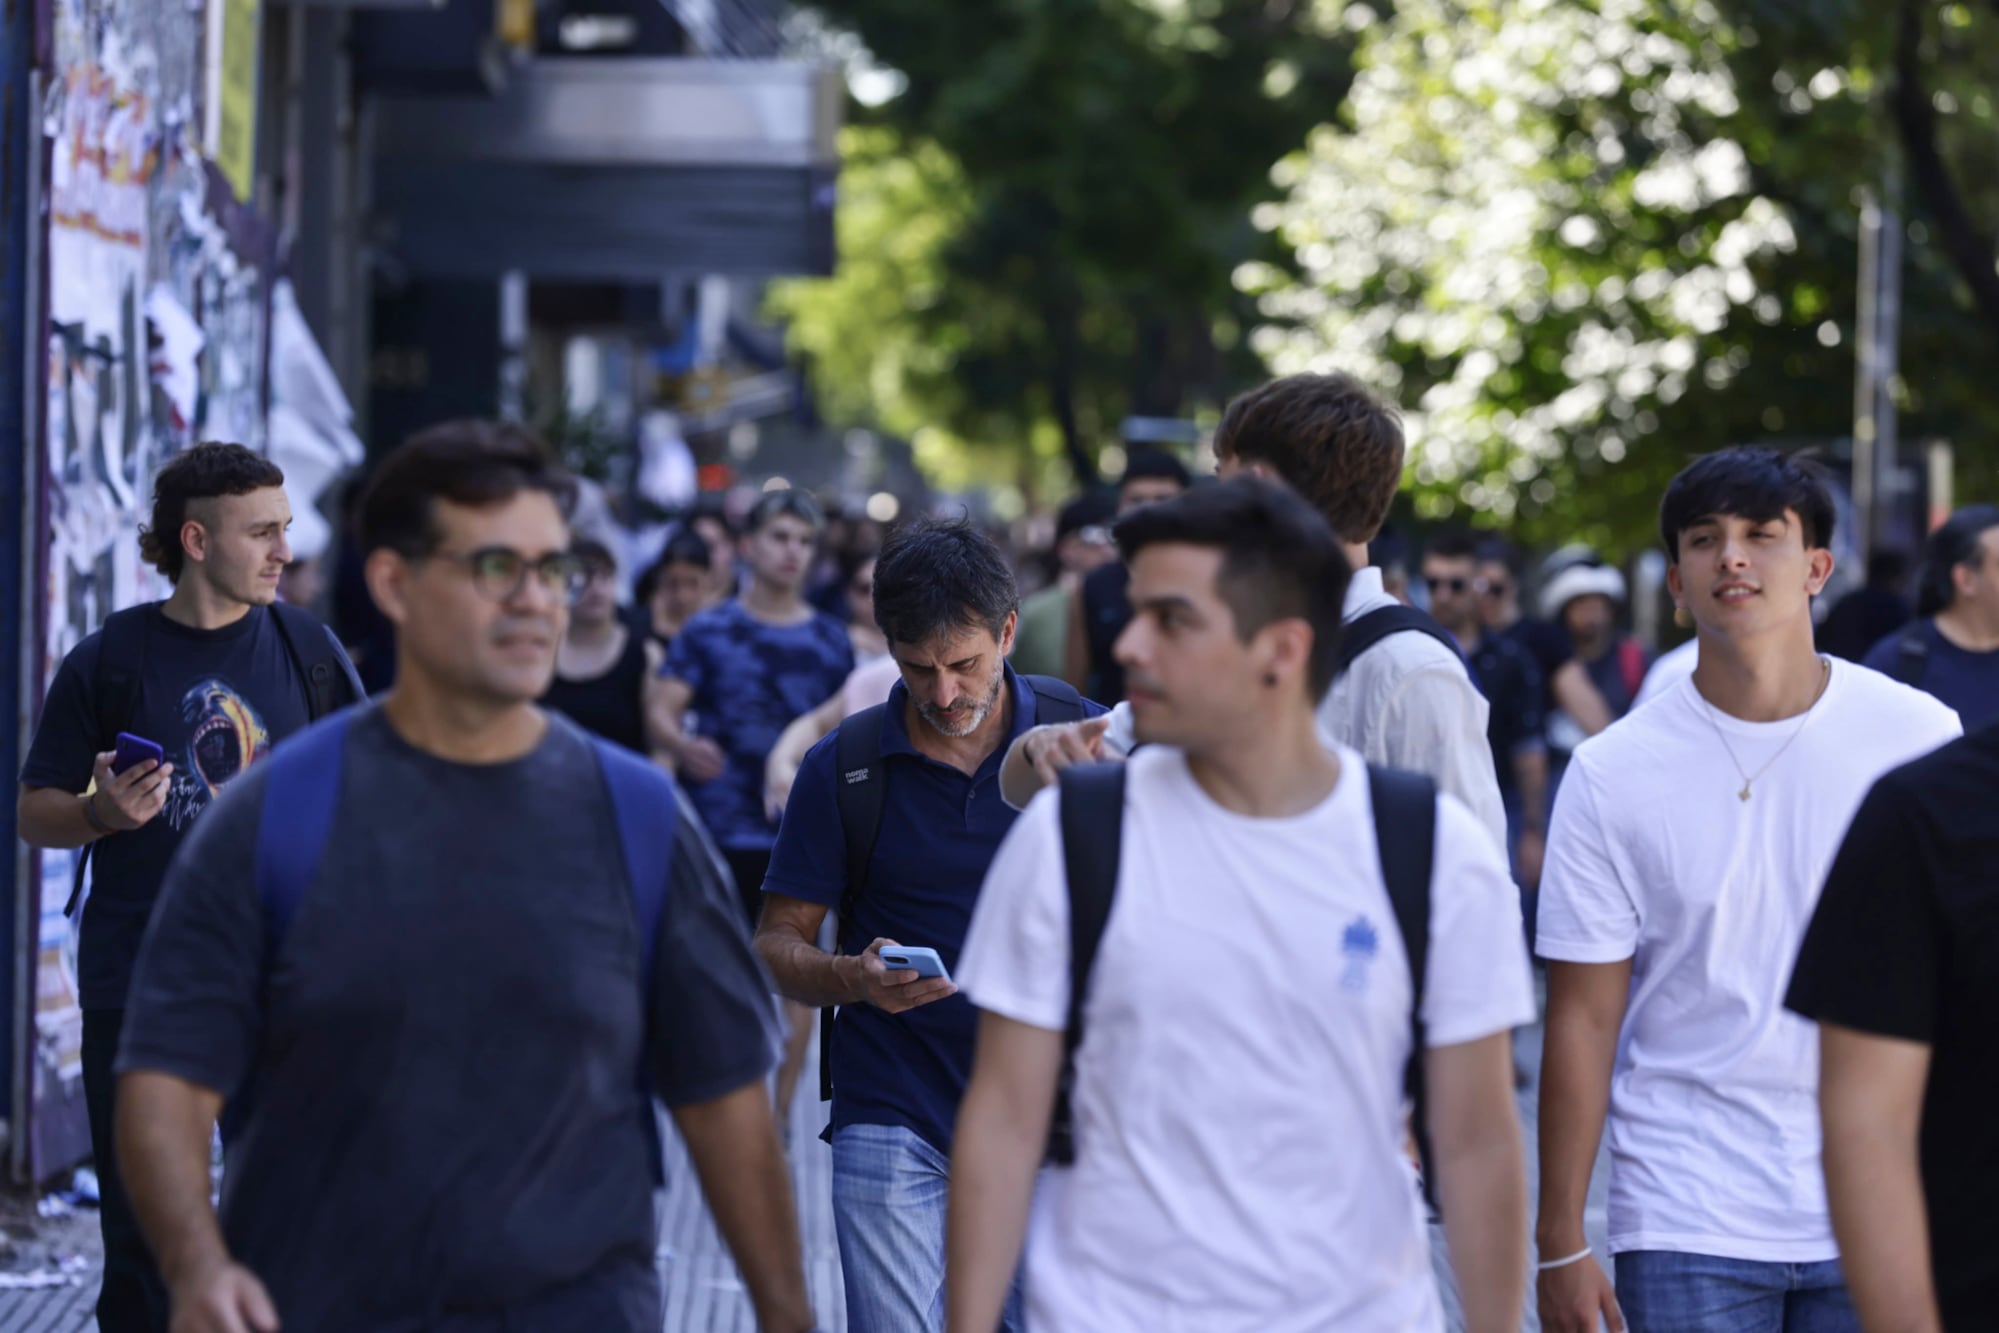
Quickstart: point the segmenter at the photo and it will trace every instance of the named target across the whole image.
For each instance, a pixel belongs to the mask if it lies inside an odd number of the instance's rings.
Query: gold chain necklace
[[[1737,798],[1744,803],[1751,798],[1753,782],[1765,775],[1791,746],[1806,727],[1829,686],[1831,672],[1830,661],[1822,657],[1822,679],[1811,703],[1805,711],[1798,725],[1770,759],[1753,775],[1745,772],[1716,717],[1714,707],[1696,687],[1695,693],[1701,698],[1704,713],[1744,783]]]

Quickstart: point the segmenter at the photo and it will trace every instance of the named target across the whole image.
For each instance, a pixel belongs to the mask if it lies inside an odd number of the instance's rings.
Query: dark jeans
[[[82,1068],[90,1130],[101,1198],[100,1219],[104,1252],[104,1270],[97,1308],[98,1328],[104,1333],[166,1333],[169,1322],[169,1295],[125,1192],[117,1162],[114,1139],[115,1087],[114,1065],[124,1017],[123,1009],[88,1009],[83,1014]]]

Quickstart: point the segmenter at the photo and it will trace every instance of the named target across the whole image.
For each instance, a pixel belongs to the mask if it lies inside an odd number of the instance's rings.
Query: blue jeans
[[[940,1333],[944,1327],[945,1238],[949,1179],[949,1159],[911,1130],[900,1126],[850,1125],[837,1129],[832,1138],[832,1189],[834,1218],[842,1265],[850,1333]],[[1021,1333],[1020,1289],[1017,1277],[1003,1318],[1005,1333]]]
[[[1803,1263],[1762,1262],[1665,1251],[1632,1251],[1615,1256],[1615,1289],[1631,1333],[1861,1333],[1838,1260]]]

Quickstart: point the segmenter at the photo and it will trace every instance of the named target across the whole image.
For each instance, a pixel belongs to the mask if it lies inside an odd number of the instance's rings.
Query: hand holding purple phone
[[[93,773],[95,789],[83,799],[89,804],[86,813],[93,824],[119,832],[141,828],[161,813],[170,790],[173,766],[165,762],[163,750],[157,743],[126,733],[118,734],[115,750],[97,755]]]

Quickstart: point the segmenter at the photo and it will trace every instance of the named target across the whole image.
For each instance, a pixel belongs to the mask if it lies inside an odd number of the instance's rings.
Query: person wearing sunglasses
[[[570,547],[571,481],[519,427],[464,421],[426,431],[383,461],[360,514],[368,588],[397,631],[397,682],[378,706],[342,712],[308,729],[229,786],[175,859],[137,964],[121,1055],[119,1142],[135,1207],[172,1292],[176,1330],[432,1328],[655,1333],[663,1320],[653,1191],[659,1163],[655,1098],[670,1108],[765,1329],[811,1329],[796,1212],[766,1090],[777,1038],[775,1007],[724,879],[705,873],[700,840],[681,826],[667,776],[539,707],[588,566]],[[227,1098],[228,1181],[218,1214],[210,1206],[209,1138]]]
[[[1517,642],[1485,630],[1480,603],[1486,588],[1478,570],[1478,545],[1468,533],[1449,530],[1429,540],[1421,563],[1432,615],[1460,643],[1471,666],[1473,679],[1490,704],[1487,734],[1506,811],[1509,846],[1515,877],[1525,891],[1538,883],[1545,846],[1547,763],[1541,681],[1537,664]]]

